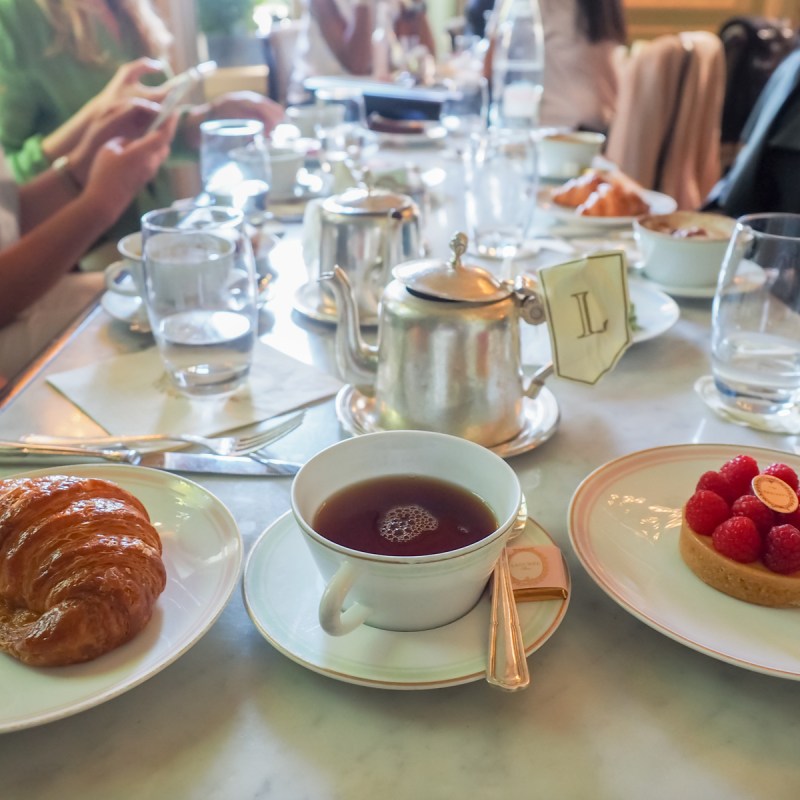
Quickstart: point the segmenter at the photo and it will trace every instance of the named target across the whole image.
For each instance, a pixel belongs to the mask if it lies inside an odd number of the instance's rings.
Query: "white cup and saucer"
[[[122,238],[117,245],[117,250],[121,258],[106,267],[104,276],[106,290],[101,299],[101,304],[105,311],[116,320],[125,324],[134,332],[150,333],[150,326],[145,306],[142,299],[141,244],[141,232],[134,232]]]

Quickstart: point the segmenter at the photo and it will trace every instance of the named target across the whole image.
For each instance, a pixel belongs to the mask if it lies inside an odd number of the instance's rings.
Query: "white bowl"
[[[539,159],[539,172],[541,177],[564,180],[578,176],[592,165],[593,158],[600,153],[606,139],[603,134],[583,131],[559,131],[545,135],[538,141]]]
[[[645,216],[634,221],[634,232],[642,255],[645,275],[653,281],[668,286],[687,288],[710,287],[716,285],[719,272],[735,223],[734,219],[717,214],[687,211],[677,211],[669,214]],[[692,230],[697,235],[686,235]]]

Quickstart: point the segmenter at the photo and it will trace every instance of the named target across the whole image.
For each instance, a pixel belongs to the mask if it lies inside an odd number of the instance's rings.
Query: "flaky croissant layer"
[[[112,482],[98,479],[54,475],[42,477],[0,480],[0,649],[28,664],[39,666],[59,666],[90,660],[126,642],[144,628],[166,583],[166,574],[161,555],[161,542],[144,506],[136,497]]]

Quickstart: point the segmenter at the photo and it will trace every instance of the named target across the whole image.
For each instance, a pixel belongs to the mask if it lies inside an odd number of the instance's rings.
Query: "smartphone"
[[[159,128],[170,116],[195,87],[208,75],[214,72],[218,68],[215,61],[205,61],[167,80],[163,86],[168,88],[168,93],[162,102],[160,110],[148,129],[147,134]]]

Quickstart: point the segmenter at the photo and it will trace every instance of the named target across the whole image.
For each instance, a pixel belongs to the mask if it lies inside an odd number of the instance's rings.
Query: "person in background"
[[[542,19],[545,52],[544,83],[539,122],[543,126],[561,126],[605,132],[614,114],[618,89],[617,62],[618,48],[625,44],[627,36],[622,0],[538,0]],[[490,44],[486,62],[487,78],[491,79],[491,60],[492,48]],[[496,0],[494,14],[500,11],[502,0]],[[487,36],[491,37],[492,19],[487,23]]]
[[[172,36],[149,0],[0,0],[0,141],[16,180],[24,182],[47,169],[54,160],[66,153],[89,123],[119,99],[136,96],[160,103],[166,92],[156,85],[162,81]],[[283,115],[282,107],[260,94],[245,91],[232,93],[184,110],[174,148],[177,154],[188,155],[199,143],[199,125],[206,119],[232,117],[260,119],[270,131]],[[167,174],[163,172],[142,191],[135,206],[126,213],[118,234],[136,230],[142,212],[172,202]]]
[[[545,73],[541,112],[541,125],[547,125],[576,127],[606,132],[615,110],[618,85],[616,58],[617,49],[626,43],[627,35],[622,0],[539,0],[545,36]]]
[[[298,41],[296,58],[288,95],[290,102],[300,102],[308,96],[303,87],[304,80],[313,76],[342,75],[370,75],[372,71],[372,35],[375,28],[377,3],[387,1],[391,7],[395,33],[399,40],[414,41],[426,47],[435,56],[435,43],[424,5],[413,0],[305,0],[304,23]]]
[[[160,110],[158,105],[147,100],[130,99],[107,108],[93,120],[67,154],[68,160],[54,164],[21,186],[17,184],[0,149],[0,389],[99,293],[104,282],[102,274],[72,272],[72,268],[95,240],[117,220],[144,184],[151,180],[168,155],[177,124],[176,114],[151,133],[146,132]]]

